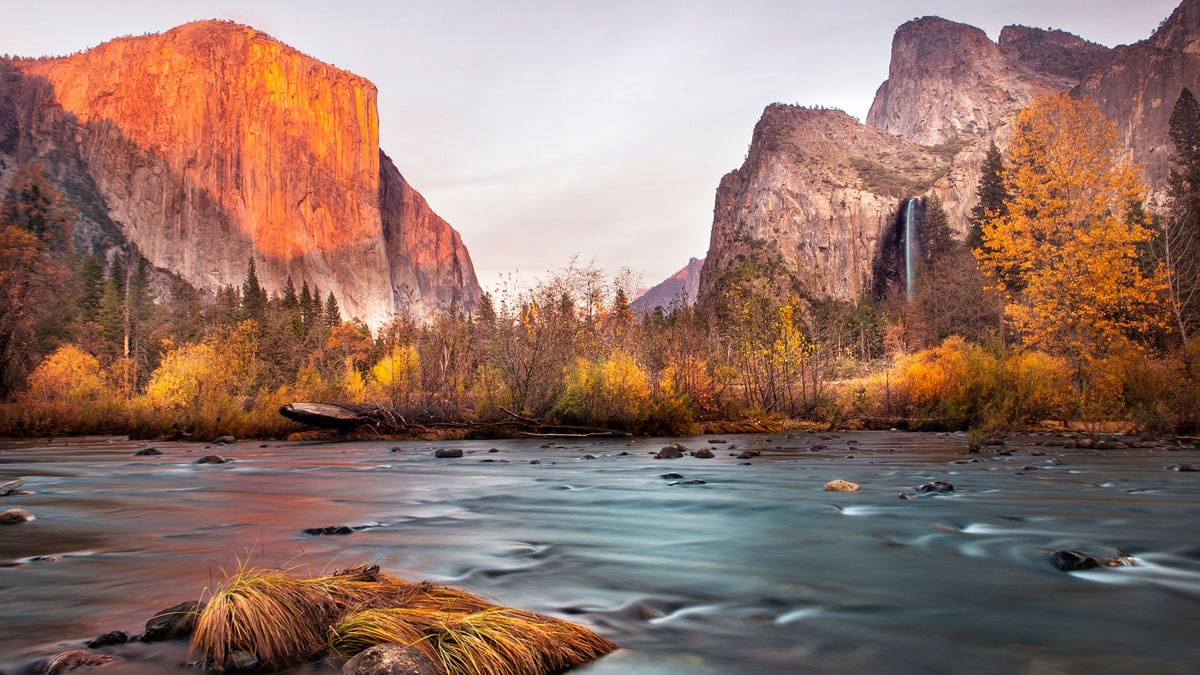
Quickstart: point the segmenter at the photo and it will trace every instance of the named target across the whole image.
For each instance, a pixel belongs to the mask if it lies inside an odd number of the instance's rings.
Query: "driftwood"
[[[380,434],[400,435],[425,433],[436,430],[456,430],[473,434],[498,435],[516,435],[536,437],[599,437],[630,436],[628,433],[605,428],[549,424],[507,411],[509,419],[493,422],[469,422],[459,419],[449,410],[424,409],[417,411],[403,411],[389,406],[364,404],[293,402],[282,406],[279,411],[281,415],[295,421],[319,428],[344,431],[366,428]]]

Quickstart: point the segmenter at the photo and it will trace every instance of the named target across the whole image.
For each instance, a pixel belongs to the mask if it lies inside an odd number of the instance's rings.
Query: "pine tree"
[[[93,252],[89,252],[81,260],[76,274],[79,291],[76,302],[79,317],[82,322],[89,322],[97,320],[104,291],[105,273],[100,257]]]
[[[947,215],[940,199],[937,195],[931,195],[925,199],[924,216],[920,224],[920,248],[926,265],[935,267],[939,259],[949,252],[953,245],[953,241]]]
[[[335,327],[341,323],[342,319],[338,303],[332,291],[330,291],[325,301],[324,307],[323,318],[326,326],[331,328]]]
[[[248,260],[246,275],[242,285],[241,300],[242,318],[255,320],[261,324],[263,320],[268,298],[266,292],[262,287],[257,276],[254,260],[251,256]]]
[[[974,207],[969,218],[970,226],[966,240],[967,247],[977,250],[982,244],[982,225],[986,220],[1006,217],[1009,195],[1004,183],[1004,161],[998,146],[993,142],[990,147],[984,163],[976,193],[980,202]]]
[[[1155,248],[1159,259],[1169,271],[1167,303],[1171,311],[1175,328],[1179,332],[1185,361],[1190,362],[1190,341],[1200,327],[1200,105],[1190,91],[1184,88],[1176,102],[1170,120],[1169,135],[1175,148],[1171,158],[1174,165],[1169,172],[1167,210],[1162,220],[1162,231]]]

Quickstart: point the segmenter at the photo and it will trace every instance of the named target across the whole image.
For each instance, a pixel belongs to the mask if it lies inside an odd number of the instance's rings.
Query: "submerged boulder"
[[[134,456],[158,456],[163,454],[162,452],[153,447],[148,447],[141,449],[134,453]]]
[[[690,455],[693,457],[706,459],[715,457],[714,453],[709,449],[707,448],[701,448],[699,449],[690,451]]]
[[[196,461],[197,464],[220,464],[227,463],[229,460],[217,454],[208,454]]]
[[[435,458],[460,458],[465,454],[461,448],[442,448],[436,450],[434,454]]]
[[[22,490],[23,484],[23,479],[16,479],[0,484],[0,496],[11,496],[13,495],[28,494]]]
[[[1137,566],[1138,562],[1131,556],[1123,551],[1117,551],[1115,556],[1091,556],[1077,550],[1066,549],[1053,552],[1050,556],[1051,563],[1058,569],[1062,571],[1077,571],[1107,567],[1130,567]]]

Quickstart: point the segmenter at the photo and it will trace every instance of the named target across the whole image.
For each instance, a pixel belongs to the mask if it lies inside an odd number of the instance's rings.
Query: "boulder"
[[[145,625],[145,630],[140,639],[144,642],[153,642],[164,641],[187,637],[193,632],[200,612],[203,607],[200,602],[192,600],[183,602],[158,611]]]
[[[942,480],[936,480],[922,485],[917,488],[917,491],[922,494],[948,494],[954,491],[954,486],[946,481]]]
[[[220,464],[227,463],[229,460],[217,454],[208,454],[196,461],[196,464]]]
[[[1200,468],[1198,468],[1194,465],[1184,463],[1186,464],[1182,464],[1174,465],[1167,468],[1170,470],[1180,472],[1193,472],[1200,471]]]
[[[238,441],[234,436],[230,435],[224,435],[214,439],[213,443],[216,444],[230,445],[234,444]]]
[[[848,481],[840,479],[836,479],[828,482],[824,485],[824,491],[835,492],[847,492],[860,490],[860,486],[858,484]]]
[[[1053,552],[1050,556],[1051,563],[1058,569],[1062,571],[1076,571],[1092,569],[1103,567],[1124,567],[1137,566],[1137,561],[1123,551],[1116,551],[1116,555],[1107,557],[1099,556],[1091,556],[1077,550],[1067,549]]]
[[[0,525],[11,525],[23,523],[35,518],[32,513],[26,510],[14,508],[0,512]]]
[[[441,448],[436,450],[434,454],[435,458],[460,458],[465,454],[461,448]]]
[[[673,472],[669,472],[661,475],[661,478],[669,480],[683,479],[685,477],[681,474]]]
[[[134,453],[134,456],[158,456],[163,454],[162,452],[153,447],[148,447],[141,449]]]
[[[129,641],[128,635],[124,631],[116,630],[104,634],[92,640],[85,643],[87,647],[94,649],[105,646],[123,644]]]
[[[342,675],[437,675],[441,672],[438,667],[424,652],[414,647],[397,644],[380,644],[363,651],[345,663],[342,669]]]
[[[358,528],[346,525],[341,525],[337,526],[330,526],[315,528],[308,528],[303,530],[304,534],[312,536],[333,535],[349,535],[362,528]]]
[[[706,459],[715,457],[714,453],[708,448],[702,448],[690,451],[690,455],[693,457]]]
[[[683,457],[685,452],[689,452],[687,448],[678,443],[673,443],[662,448],[659,452],[654,455],[654,459],[674,459]]]
[[[746,450],[738,454],[735,458],[742,460],[750,459],[758,455],[758,453]]]

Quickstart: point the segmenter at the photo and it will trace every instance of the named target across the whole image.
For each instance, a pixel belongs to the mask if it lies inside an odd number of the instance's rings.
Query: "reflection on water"
[[[36,660],[114,629],[136,632],[153,611],[202,594],[242,557],[317,573],[375,561],[396,576],[461,585],[501,602],[586,623],[625,648],[588,668],[589,673],[995,672],[1191,672],[1200,655],[1194,636],[1200,632],[1200,473],[1166,471],[1166,466],[1200,460],[1195,450],[1075,451],[1010,444],[1011,455],[987,455],[970,463],[963,437],[864,431],[818,441],[815,436],[728,436],[729,444],[712,445],[717,459],[653,460],[662,440],[610,441],[544,448],[541,441],[305,443],[244,443],[217,450],[237,461],[221,465],[194,465],[207,450],[196,444],[160,443],[161,457],[133,457],[137,444],[92,439],[0,446],[0,483],[22,477],[30,494],[0,498],[0,509],[27,508],[37,520],[0,529],[0,672],[20,672]],[[127,661],[107,673],[188,672],[186,646],[173,644],[109,648]],[[1060,548],[1129,552],[1141,565],[1066,574],[1049,565],[1048,553]],[[900,500],[898,494],[936,479],[951,482],[954,492]],[[826,493],[820,487],[837,477],[861,484],[859,493]],[[311,536],[304,529],[345,525],[358,529],[347,535]],[[434,459],[435,447],[463,447],[462,459]],[[746,447],[764,450],[750,464],[733,457]],[[336,673],[332,661],[296,672]],[[691,448],[707,446],[704,438],[678,439]]]

